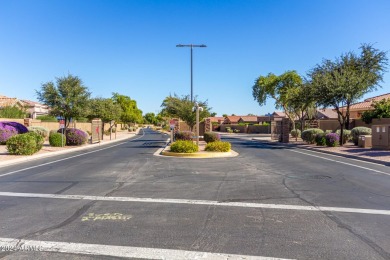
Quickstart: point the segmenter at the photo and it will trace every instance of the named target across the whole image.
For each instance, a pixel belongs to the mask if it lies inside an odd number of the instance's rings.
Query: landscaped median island
[[[231,150],[231,144],[228,142],[224,142],[220,140],[219,134],[212,132],[208,132],[204,133],[204,141],[199,141],[199,146],[197,146],[196,142],[192,140],[193,132],[177,132],[175,135],[175,142],[173,142],[162,151],[161,155],[165,156],[169,156],[185,158],[215,158],[230,157],[234,157],[238,155],[235,151]]]

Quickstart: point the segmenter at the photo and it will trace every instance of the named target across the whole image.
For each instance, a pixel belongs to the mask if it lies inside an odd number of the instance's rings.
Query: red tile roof
[[[247,122],[258,122],[258,116],[241,116],[240,119],[241,117],[242,121]]]
[[[373,101],[380,101],[384,99],[389,99],[390,97],[390,93],[386,93],[388,94],[385,94],[369,98],[365,99],[364,101],[353,104],[350,106],[350,110],[361,110],[372,109],[371,103],[372,105]]]
[[[224,121],[225,118],[223,117],[209,117],[210,121],[211,122],[215,122]]]
[[[227,121],[231,123],[237,123],[238,121],[241,117],[242,116],[228,116],[225,118],[225,122],[227,122]]]
[[[337,119],[338,117],[337,113],[334,109],[330,108],[326,108],[324,109],[317,109],[317,115],[319,118],[323,117],[329,119]]]

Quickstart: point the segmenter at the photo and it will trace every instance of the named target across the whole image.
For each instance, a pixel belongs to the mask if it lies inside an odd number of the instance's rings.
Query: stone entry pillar
[[[289,143],[289,137],[290,131],[289,133],[290,127],[290,119],[288,118],[283,118],[282,121],[282,131],[281,142],[284,143]]]

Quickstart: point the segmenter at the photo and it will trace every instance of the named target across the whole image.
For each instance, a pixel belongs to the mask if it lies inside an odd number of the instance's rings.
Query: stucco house
[[[49,113],[49,108],[48,106],[34,101],[26,100],[21,100],[21,101],[26,109],[26,110],[29,115],[29,117],[34,119],[38,116],[44,115],[48,115]]]
[[[360,102],[350,105],[350,118],[353,119],[357,119],[361,118],[363,112],[370,110],[374,110],[373,109],[372,105],[374,101],[380,101],[384,99],[389,99],[390,97],[390,93],[386,93],[388,94],[384,94],[365,99],[364,101]],[[345,111],[347,107],[343,107],[342,106],[341,111]]]

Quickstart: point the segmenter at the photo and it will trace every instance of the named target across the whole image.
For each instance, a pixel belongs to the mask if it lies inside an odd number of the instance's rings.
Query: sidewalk
[[[314,144],[308,144],[299,139],[297,141],[293,138],[290,139],[290,143],[282,143],[268,139],[267,141],[263,138],[253,138],[253,140],[270,144],[297,148],[311,150],[319,152],[341,156],[348,158],[356,159],[385,165],[390,167],[390,150],[380,150],[368,148],[363,148],[353,145],[353,143],[348,143],[341,147],[335,147],[317,146]]]
[[[102,146],[106,145],[134,137],[137,133],[138,135],[140,128],[136,132],[118,131],[116,135],[116,140],[114,134],[111,141],[109,136],[104,136],[104,139],[99,143],[90,144],[90,143],[80,146],[76,146],[54,147],[50,146],[48,141],[45,141],[43,148],[38,152],[32,155],[9,155],[5,145],[0,145],[0,167],[14,164],[27,161],[34,160],[40,158],[48,157],[67,153],[75,151],[87,149],[93,147]]]

